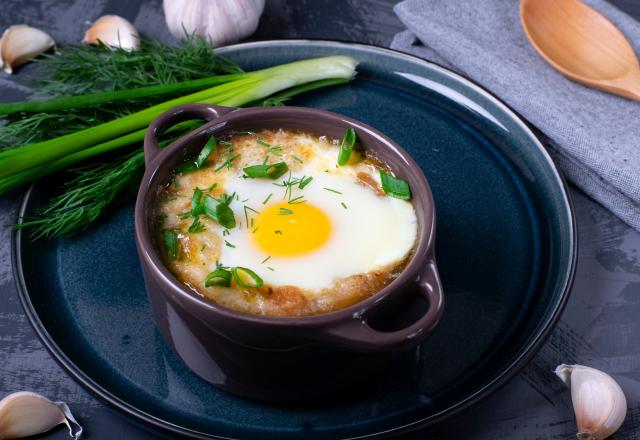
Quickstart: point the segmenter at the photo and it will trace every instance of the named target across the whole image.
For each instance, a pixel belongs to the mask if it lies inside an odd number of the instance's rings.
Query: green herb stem
[[[177,83],[149,86],[123,90],[98,92],[79,95],[75,95],[39,100],[4,103],[0,103],[0,115],[7,115],[20,112],[47,112],[77,108],[91,107],[105,103],[111,103],[119,101],[124,101],[148,97],[155,97],[172,94],[196,92],[220,84],[241,79],[248,75],[245,73],[233,74],[216,76]]]

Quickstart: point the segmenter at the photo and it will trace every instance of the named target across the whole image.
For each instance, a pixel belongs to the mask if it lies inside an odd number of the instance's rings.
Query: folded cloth
[[[395,6],[394,10],[408,30],[395,36],[391,47],[444,65],[473,79],[501,98],[544,133],[550,152],[568,179],[635,229],[640,231],[640,103],[585,87],[564,77],[543,60],[526,39],[519,18],[519,2],[511,0],[405,0]],[[586,1],[617,25],[630,41],[636,53],[640,53],[640,23],[603,0]]]

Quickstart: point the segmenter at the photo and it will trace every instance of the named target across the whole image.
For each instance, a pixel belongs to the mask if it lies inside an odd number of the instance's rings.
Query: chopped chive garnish
[[[342,192],[326,187],[322,188],[324,189],[331,192],[342,195]]]
[[[258,229],[257,227],[252,230],[252,234],[255,234]]]
[[[219,286],[224,287],[229,287],[231,284],[231,272],[223,268],[218,268],[206,276],[205,281],[205,287]]]
[[[188,212],[181,213],[177,215],[178,218],[182,220],[192,217],[192,212],[190,211],[186,211]]]
[[[195,217],[191,225],[189,226],[188,231],[190,233],[197,233],[202,232],[206,229],[204,225],[200,221],[199,217]]]
[[[271,267],[267,267],[267,269],[271,271],[275,271],[275,269]]]
[[[264,178],[275,179],[280,177],[285,174],[288,170],[288,165],[284,162],[281,162],[273,164],[267,164],[250,166],[243,169],[244,173],[249,177],[254,178]]]
[[[224,227],[230,229],[236,227],[236,221],[233,212],[229,206],[229,204],[233,197],[221,198],[221,201],[217,200],[209,195],[205,195],[203,203],[203,208],[206,215],[220,224]]]
[[[217,141],[222,145],[233,147],[233,143],[229,142],[231,141],[223,140],[219,140],[221,141]]]
[[[205,244],[203,244],[200,250],[201,252],[205,250],[204,249],[208,246]]]
[[[288,215],[293,214],[293,211],[289,209],[285,208],[279,208],[278,216],[279,215]]]
[[[254,272],[248,268],[240,267],[235,267],[231,269],[232,275],[238,285],[242,287],[249,288],[258,288],[262,287],[264,283],[262,279]]]
[[[277,230],[273,231],[276,233],[274,234],[280,235],[284,234],[281,232],[283,231]]]
[[[253,228],[254,224],[254,218],[251,218],[250,225],[251,228]]]
[[[404,180],[397,178],[381,169],[380,173],[381,185],[385,193],[393,197],[405,200],[411,200],[411,194],[408,182]]]
[[[173,184],[175,188],[179,188],[180,186],[180,184],[178,180],[177,176],[174,176],[173,180]]]
[[[195,162],[196,168],[202,168],[206,161],[217,146],[215,137],[212,136],[205,145],[199,154]]]
[[[303,203],[305,202],[304,197],[305,196],[299,196],[289,200],[288,203],[289,204],[294,204]]]
[[[165,247],[169,256],[173,259],[178,259],[179,255],[179,242],[178,237],[176,232],[172,230],[163,230],[163,236]]]
[[[203,192],[208,192],[206,193],[210,192],[217,187],[218,184],[217,183],[213,183],[212,185],[207,188],[206,187],[203,191],[202,189]]]
[[[303,177],[300,181],[299,185],[298,185],[300,189],[302,189],[310,183],[313,179],[312,175],[307,177]]]
[[[224,161],[221,165],[217,167],[214,171],[217,172],[224,168],[230,169],[232,165],[232,162],[239,157],[240,157],[240,153],[235,155],[231,156]]]
[[[228,229],[224,229],[222,233],[223,236],[227,236],[230,235],[230,231]]]
[[[268,256],[260,263],[262,264],[266,263],[271,257],[272,256]]]
[[[226,240],[225,239],[225,244],[226,246],[231,248],[235,248],[236,246]]]
[[[273,193],[270,193],[265,199],[262,203],[263,205],[266,204],[273,195]]]
[[[349,127],[346,130],[341,144],[337,162],[341,166],[345,165],[348,162],[354,147],[356,139],[356,134],[353,128]]]
[[[342,205],[344,209],[347,209],[347,205],[343,202],[341,202],[341,206]]]
[[[300,163],[303,163],[303,160],[297,156],[293,155],[292,158],[296,161]]]
[[[265,146],[266,147],[270,147],[270,144],[260,139],[259,138],[256,142],[261,145]]]
[[[249,225],[249,222],[248,211],[251,211],[257,214],[259,213],[258,211],[246,205],[244,205],[244,213],[247,226]],[[252,221],[254,220],[252,219],[251,219]]]

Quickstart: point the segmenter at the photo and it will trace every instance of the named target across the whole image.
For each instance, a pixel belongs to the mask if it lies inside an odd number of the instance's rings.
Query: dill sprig
[[[144,155],[142,151],[137,150],[126,155],[109,162],[88,165],[69,170],[74,177],[62,185],[61,194],[52,198],[36,217],[28,218],[22,223],[14,227],[30,229],[30,238],[34,240],[41,238],[50,238],[81,230],[87,227],[103,214],[106,209],[118,202],[124,201],[134,196],[138,189],[144,168]]]
[[[34,81],[38,86],[36,92],[60,95],[77,94],[100,90],[120,90],[153,85],[175,83],[218,74],[238,73],[243,71],[238,65],[225,57],[215,54],[209,41],[194,35],[186,38],[180,46],[175,47],[166,45],[160,41],[141,39],[139,50],[132,52],[117,48],[112,48],[102,44],[95,47],[84,45],[71,45],[60,48],[53,54],[42,57],[39,62],[42,76]]]

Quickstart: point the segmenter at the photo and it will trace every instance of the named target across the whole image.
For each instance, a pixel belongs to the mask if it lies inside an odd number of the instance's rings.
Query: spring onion
[[[342,140],[337,161],[338,165],[342,166],[346,165],[349,160],[355,144],[356,138],[356,131],[350,127],[346,129],[346,130]]]
[[[390,195],[390,196],[404,200],[411,200],[411,193],[409,185],[407,181],[398,178],[388,173],[383,170],[380,171],[380,176],[382,188],[386,194]]]
[[[0,181],[22,172],[27,172],[32,169],[91,148],[99,144],[116,141],[107,151],[129,145],[134,142],[141,141],[144,136],[144,128],[161,113],[177,105],[188,103],[199,103],[229,106],[238,106],[265,98],[279,91],[314,81],[335,78],[349,79],[354,75],[355,60],[344,56],[332,56],[295,62],[248,73],[242,78],[161,103],[148,108],[83,130],[44,141],[0,151]],[[123,143],[116,140],[133,132],[139,133],[135,138]],[[3,189],[8,187],[0,184]]]
[[[249,288],[258,288],[262,287],[264,283],[262,279],[256,273],[249,269],[244,267],[233,267],[231,270],[232,275],[238,285],[242,287]]]
[[[236,221],[233,212],[229,206],[232,198],[229,198],[218,200],[209,195],[205,195],[203,202],[203,208],[205,215],[217,222],[224,227],[228,229],[233,229],[236,225]]]
[[[231,278],[232,276],[230,271],[220,267],[214,271],[208,274],[205,279],[205,287],[219,286],[220,287],[229,287],[231,284]]]
[[[164,241],[165,247],[170,258],[175,259],[179,258],[180,249],[178,237],[176,232],[172,230],[164,230],[162,235]]]
[[[288,165],[284,162],[278,162],[280,163],[261,165],[256,165],[243,168],[244,173],[251,178],[263,178],[276,179],[288,172]]]

